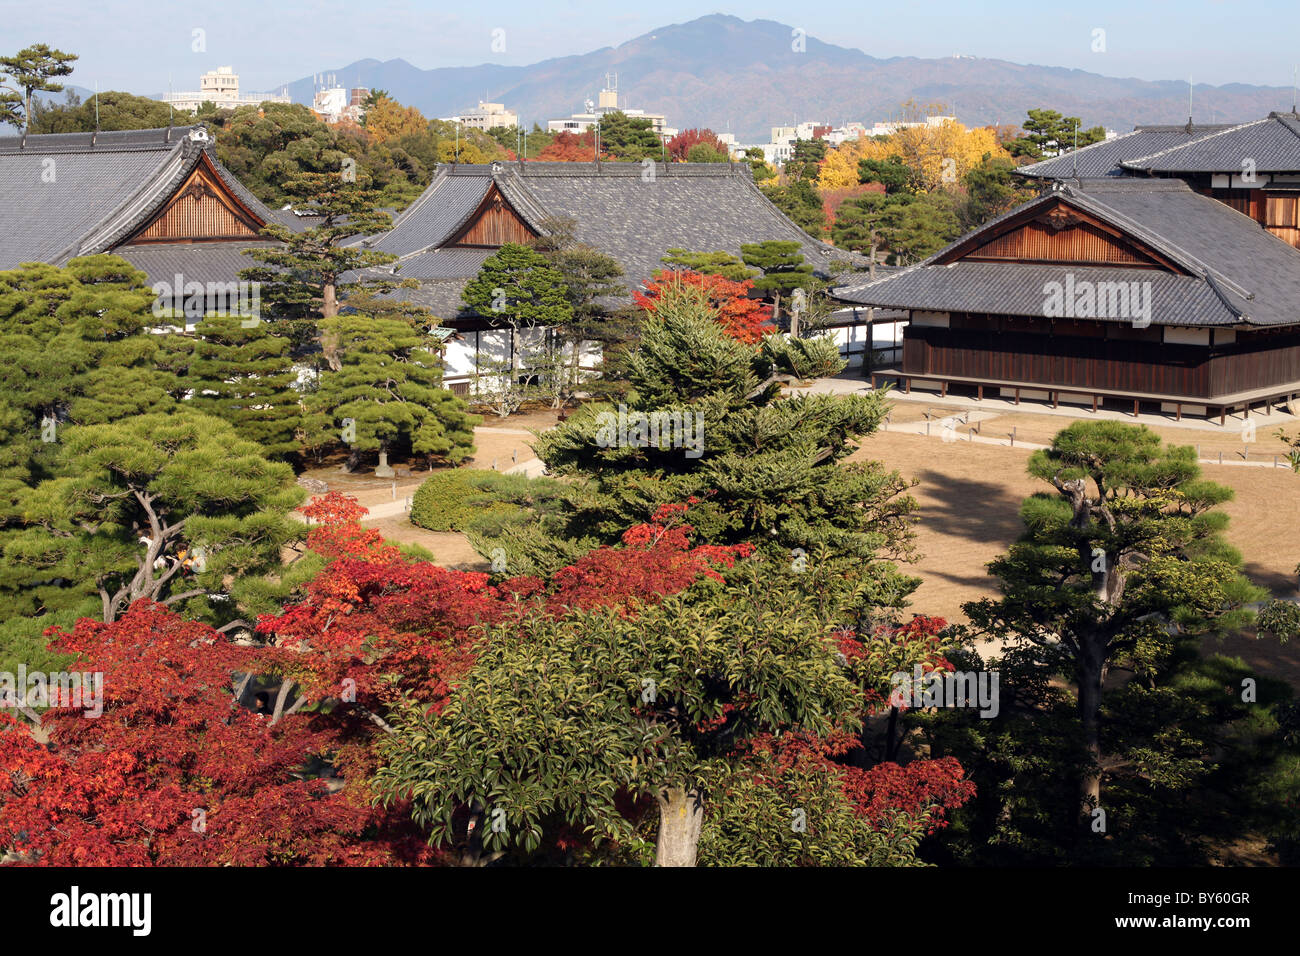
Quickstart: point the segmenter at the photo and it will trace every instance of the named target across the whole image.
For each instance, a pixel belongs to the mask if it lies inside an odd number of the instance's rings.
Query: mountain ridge
[[[431,117],[448,116],[470,109],[481,99],[504,103],[529,125],[581,111],[583,100],[594,97],[608,72],[619,73],[620,105],[663,114],[674,127],[707,126],[719,132],[730,130],[745,142],[766,141],[771,127],[811,119],[839,124],[853,119],[868,124],[897,114],[904,101],[943,102],[966,124],[1019,123],[1029,108],[1045,107],[1080,116],[1086,125],[1104,125],[1124,132],[1134,125],[1187,121],[1187,82],[1110,77],[1078,69],[963,56],[938,58],[903,57],[879,58],[806,35],[803,52],[795,51],[793,28],[771,20],[745,21],[731,15],[715,14],[649,31],[618,45],[514,67],[491,63],[422,69],[399,57],[385,61],[371,56],[321,73],[334,73],[341,85],[380,88]],[[1291,88],[1234,83],[1218,86],[1195,85],[1193,107],[1197,122],[1247,121],[1290,106]],[[312,76],[281,84],[296,102],[310,102],[314,88]]]

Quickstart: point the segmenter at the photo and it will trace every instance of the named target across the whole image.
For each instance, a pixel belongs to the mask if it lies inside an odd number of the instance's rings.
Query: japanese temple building
[[[1274,113],[1264,120],[1232,126],[1149,127],[1020,169],[1021,175],[1044,185],[1041,195],[982,226],[919,263],[872,282],[842,286],[832,293],[844,303],[905,310],[908,317],[900,363],[876,370],[874,381],[895,380],[903,387],[1010,397],[1099,407],[1103,402],[1137,413],[1145,404],[1174,414],[1217,415],[1257,406],[1269,413],[1275,403],[1300,404],[1300,140],[1300,116]]]
[[[201,287],[207,308],[224,308],[241,269],[257,265],[243,250],[271,244],[259,231],[268,223],[277,223],[297,232],[304,228],[295,213],[270,210],[217,161],[214,143],[203,126],[124,131],[3,136],[0,145],[0,269],[11,269],[26,261],[62,265],[74,257],[108,252],[121,256],[148,275],[149,285],[165,285],[161,306],[182,308],[183,298]]]

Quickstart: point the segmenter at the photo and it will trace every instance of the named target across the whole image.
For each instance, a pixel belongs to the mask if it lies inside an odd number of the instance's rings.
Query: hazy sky
[[[1075,68],[1112,76],[1185,80],[1190,73],[1197,83],[1289,86],[1300,54],[1294,41],[1300,30],[1300,5],[1293,0],[1214,2],[1203,0],[1095,0],[1070,5],[1011,0],[988,3],[928,0],[874,4],[837,0],[802,4],[756,0],[706,7],[678,0],[646,2],[499,0],[475,3],[417,0],[195,0],[179,4],[171,0],[71,0],[55,4],[0,2],[0,52],[10,52],[39,41],[81,55],[72,82],[88,88],[123,89],[146,96],[168,88],[195,89],[198,75],[219,65],[234,65],[244,91],[259,91],[363,58],[404,59],[421,68],[498,62],[516,65],[613,46],[662,26],[718,11],[749,19],[769,19],[807,30],[809,36],[881,57],[967,54],[1016,62]],[[505,52],[492,52],[492,30],[505,29]],[[193,52],[193,30],[205,30],[206,52]],[[1093,52],[1095,30],[1105,30],[1105,52]]]

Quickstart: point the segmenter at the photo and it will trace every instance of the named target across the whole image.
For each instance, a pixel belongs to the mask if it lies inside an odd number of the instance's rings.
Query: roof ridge
[[[1184,149],[1190,146],[1202,143],[1211,139],[1240,131],[1247,128],[1269,122],[1270,118],[1266,118],[1259,120],[1255,120],[1233,126],[1211,133],[1193,138],[1188,141],[1145,156],[1120,161],[1119,165],[1126,168],[1141,169],[1136,164],[1160,158],[1178,150]]]
[[[187,150],[183,146],[189,140],[183,137],[175,141],[172,148],[153,169],[138,188],[87,230],[58,252],[52,261],[59,262],[81,254],[86,245],[98,236],[107,235],[111,237],[110,225],[116,220],[120,220],[126,210],[145,202],[145,198],[158,190],[161,184],[170,183],[174,180],[183,181],[183,173],[189,169]],[[193,153],[193,158],[196,163],[199,153]],[[136,219],[135,214],[126,221]]]
[[[1252,298],[1254,294],[1166,237],[1149,229],[1142,224],[1130,218],[1094,196],[1090,196],[1080,190],[1076,193],[1068,187],[1070,198],[1082,199],[1103,209],[1118,225],[1122,225],[1163,251],[1170,254],[1184,266],[1201,273],[1203,278],[1209,281],[1212,275],[1229,288],[1246,298]],[[1209,201],[1222,206],[1217,200],[1209,199]],[[1190,195],[1198,195],[1194,191],[1188,190]]]

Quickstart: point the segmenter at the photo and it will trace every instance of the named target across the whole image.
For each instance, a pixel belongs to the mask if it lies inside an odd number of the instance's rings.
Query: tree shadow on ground
[[[918,512],[922,525],[934,532],[973,541],[993,543],[1003,547],[1018,538],[1024,529],[1019,514],[1022,496],[1009,490],[1000,482],[961,477],[926,469],[916,475],[926,492],[925,499],[919,502]]]

